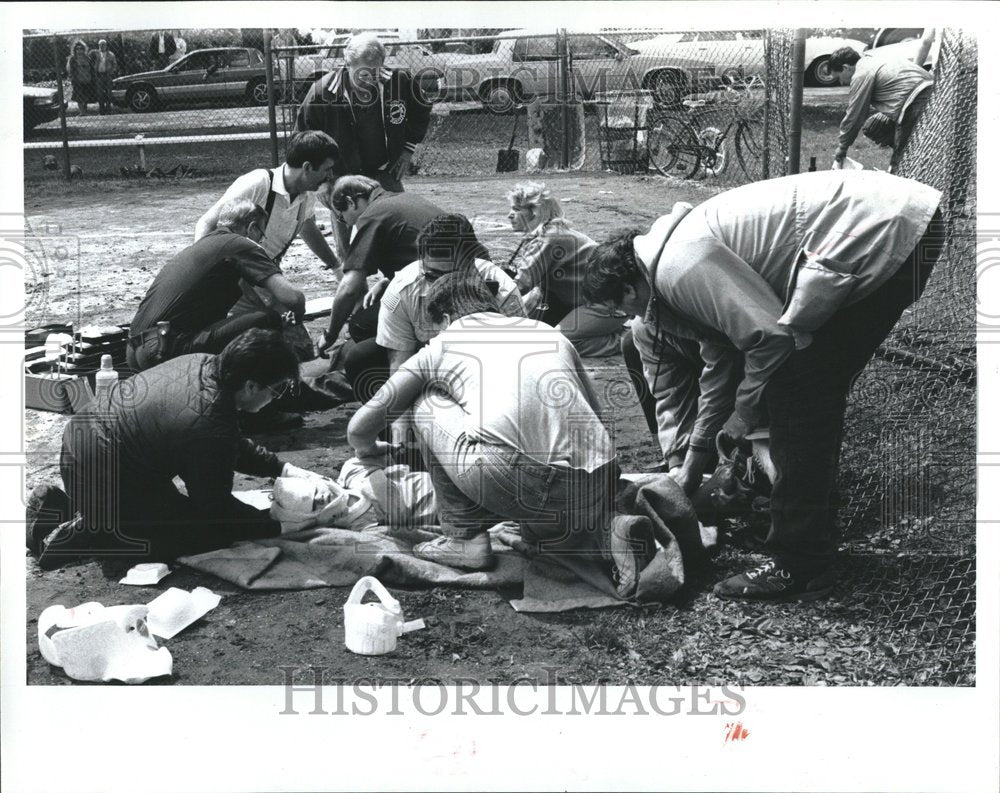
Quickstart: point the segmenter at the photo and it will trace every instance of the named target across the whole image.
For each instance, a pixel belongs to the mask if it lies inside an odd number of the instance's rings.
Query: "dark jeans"
[[[379,312],[381,307],[381,301],[366,309],[360,308],[354,311],[348,322],[348,331],[352,339],[356,342],[361,342],[375,337],[377,333]]]
[[[135,349],[129,343],[127,351],[127,360],[130,368],[134,371],[142,371],[171,358],[186,354],[201,352],[217,354],[231,341],[248,329],[259,328],[281,330],[282,322],[280,315],[269,311],[258,311],[225,318],[196,333],[181,333],[171,334],[166,345],[166,349],[162,355],[158,339],[152,338]]]
[[[122,470],[114,456],[96,437],[87,423],[71,420],[64,433],[60,464],[62,480],[73,511],[84,515],[83,528],[67,541],[65,550],[50,545],[49,554],[72,557],[101,556],[132,560],[168,561],[180,556],[222,548],[240,540],[249,540],[280,535],[280,524],[270,519],[267,512],[255,509],[230,496],[214,516],[197,512],[188,497],[178,491],[171,481],[140,476],[136,472]]]
[[[369,338],[356,344],[347,354],[344,365],[345,375],[354,390],[355,398],[363,404],[371,400],[375,394],[389,378],[389,359],[387,350],[376,343],[375,338]]]
[[[827,569],[834,558],[839,541],[835,527],[837,507],[834,495],[847,398],[852,383],[897,322],[903,311],[921,295],[944,241],[938,212],[930,227],[894,276],[868,297],[842,309],[813,334],[811,346],[793,353],[770,379],[765,391],[770,423],[770,452],[777,471],[771,498],[771,529],[766,544],[780,562],[802,575],[814,575]]]

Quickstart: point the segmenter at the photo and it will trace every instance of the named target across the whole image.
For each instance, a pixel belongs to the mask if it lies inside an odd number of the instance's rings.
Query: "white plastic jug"
[[[400,604],[375,577],[365,576],[357,581],[344,607],[345,644],[350,651],[364,655],[378,655],[390,653],[396,648],[398,638],[403,632],[403,618]],[[380,602],[361,603],[362,598],[369,591],[374,592]]]

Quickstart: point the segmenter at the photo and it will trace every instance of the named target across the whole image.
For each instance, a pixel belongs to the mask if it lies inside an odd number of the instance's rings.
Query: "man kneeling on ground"
[[[220,353],[227,344],[249,328],[282,329],[282,315],[276,311],[264,309],[230,317],[226,316],[241,296],[240,279],[245,280],[268,291],[283,311],[291,311],[298,321],[305,311],[305,295],[290,284],[259,243],[267,223],[267,215],[261,207],[246,199],[238,199],[224,205],[220,211],[217,228],[178,254],[160,270],[142,301],[131,324],[127,356],[131,369],[141,371],[176,356],[197,352]],[[157,326],[162,322],[170,323],[167,330]]]
[[[385,457],[394,447],[377,438],[388,422],[411,408],[414,432],[435,490],[443,537],[413,547],[417,557],[464,569],[488,569],[495,562],[487,529],[506,519],[519,522],[524,540],[552,550],[587,547],[583,535],[593,533],[591,545],[613,560],[609,572],[621,597],[632,595],[642,561],[654,548],[652,538],[614,537],[614,527],[635,525],[613,519],[618,468],[611,439],[599,417],[600,403],[571,343],[555,329],[536,320],[504,316],[479,272],[468,268],[437,278],[430,293],[427,311],[444,330],[401,366],[367,404],[363,405],[348,424],[348,439],[360,459]]]
[[[40,515],[27,511],[28,544],[45,569],[75,557],[94,555],[162,560],[223,547],[238,541],[279,535],[280,524],[232,496],[234,470],[259,477],[312,476],[239,435],[238,411],[255,413],[298,382],[298,362],[294,352],[276,330],[251,329],[229,343],[219,355],[195,354],[181,356],[114,385],[68,422],[63,435],[60,469],[68,500],[55,487],[41,486],[49,492],[33,494],[32,502],[57,512],[60,499],[64,521],[76,511],[82,517],[46,534]],[[175,487],[173,477],[180,477],[186,487],[186,496]]]

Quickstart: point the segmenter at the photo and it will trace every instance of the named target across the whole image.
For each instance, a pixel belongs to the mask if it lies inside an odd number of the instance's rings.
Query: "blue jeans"
[[[618,471],[616,462],[612,461],[592,472],[543,464],[506,445],[484,443],[469,439],[464,428],[465,414],[459,406],[442,396],[428,396],[418,401],[412,410],[412,427],[434,486],[442,532],[450,537],[468,539],[485,533],[490,527],[503,520],[518,521],[525,541],[540,543],[542,547],[603,544],[603,537],[612,515]]]

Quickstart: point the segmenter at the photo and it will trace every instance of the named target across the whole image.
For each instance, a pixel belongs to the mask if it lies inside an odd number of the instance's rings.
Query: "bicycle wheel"
[[[666,115],[660,115],[651,119],[647,134],[647,150],[650,161],[658,172],[665,176],[692,178],[697,172],[700,164],[701,152],[696,132],[690,127],[685,119]]]
[[[736,131],[735,142],[735,152],[742,171],[749,181],[756,181],[762,179],[763,175],[762,161],[764,154],[762,143],[763,139],[763,123],[758,120],[743,120]]]

